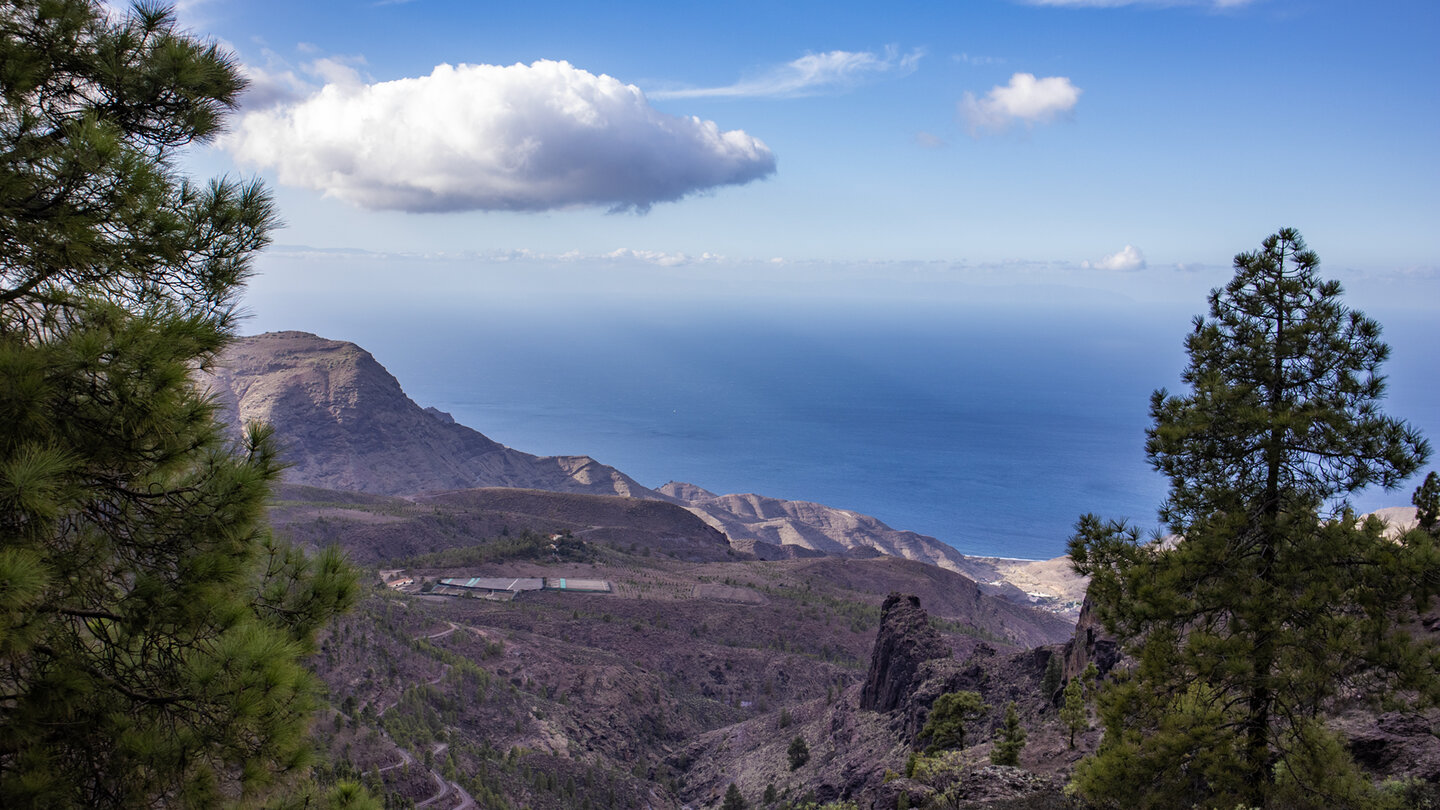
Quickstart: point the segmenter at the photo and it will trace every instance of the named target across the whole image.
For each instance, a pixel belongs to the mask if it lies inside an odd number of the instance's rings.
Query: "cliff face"
[[[659,489],[660,494],[686,506],[708,523],[726,534],[735,544],[762,545],[793,549],[792,556],[805,556],[804,552],[853,557],[892,556],[924,562],[975,578],[982,568],[937,539],[913,532],[896,530],[874,517],[810,502],[784,500],[752,494],[716,495],[692,484],[670,482]],[[757,549],[757,556],[765,556],[763,549]]]
[[[370,354],[352,343],[328,340],[304,332],[280,332],[239,339],[219,358],[213,373],[202,379],[223,407],[222,418],[236,426],[256,420],[273,425],[281,442],[283,459],[292,465],[285,473],[286,483],[381,494],[401,494],[489,486],[533,488],[556,491],[654,498],[656,494],[618,471],[584,456],[538,457],[507,448],[432,408],[424,410],[406,396],[398,382]]]
[[[920,606],[920,600],[916,596],[891,593],[883,604],[880,624],[866,681],[861,693],[859,704],[861,709],[888,712],[904,706],[920,679],[920,667],[927,661],[951,657],[951,652],[938,633],[929,623],[929,616]]]
[[[1092,602],[1087,596],[1082,606],[1073,637],[1065,646],[1064,653],[1063,677],[1066,682],[1081,675],[1089,663],[1094,663],[1102,677],[1108,674],[1120,661],[1122,652],[1118,641],[1106,631],[1096,615]]]

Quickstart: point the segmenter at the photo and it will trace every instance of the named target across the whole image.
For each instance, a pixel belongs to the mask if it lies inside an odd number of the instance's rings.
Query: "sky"
[[[181,168],[197,177],[257,177],[272,191],[285,225],[254,265],[245,333],[294,328],[362,344],[411,387],[486,385],[478,357],[517,352],[519,344],[475,347],[477,369],[432,369],[421,349],[479,319],[514,325],[495,334],[562,329],[604,356],[595,324],[761,323],[771,333],[788,318],[842,330],[874,313],[897,323],[941,322],[980,314],[1019,333],[1067,340],[1058,324],[1173,323],[1135,337],[1175,371],[1144,386],[1174,385],[1188,319],[1204,310],[1206,293],[1230,279],[1232,258],[1282,227],[1297,227],[1322,259],[1321,275],[1344,283],[1347,303],[1384,323],[1395,352],[1387,368],[1394,414],[1440,436],[1440,202],[1440,3],[1429,0],[974,0],[935,2],[478,2],[472,0],[180,0],[180,24],[228,49],[251,83],[224,136],[185,154]],[[490,419],[478,412],[464,423],[488,432]]]
[[[921,274],[915,296],[966,286],[1100,290],[1147,299],[1194,301],[1228,275],[1231,258],[1283,225],[1301,229],[1333,277],[1415,307],[1440,303],[1440,48],[1440,5],[1430,0],[970,0],[966,2],[480,3],[469,0],[309,0],[189,0],[178,7],[181,24],[230,48],[253,83],[225,137],[186,159],[192,174],[258,176],[273,190],[286,223],[260,272],[339,253],[397,267],[462,261],[514,283],[529,268],[552,290],[558,277],[588,289],[604,273],[607,287],[644,286],[659,267],[684,295],[719,283],[782,296],[824,282],[831,294],[908,294],[891,280]],[[261,278],[278,295],[287,281]]]

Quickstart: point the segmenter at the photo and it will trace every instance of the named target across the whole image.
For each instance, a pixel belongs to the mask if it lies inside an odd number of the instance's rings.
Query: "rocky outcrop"
[[[1415,779],[1430,783],[1440,783],[1440,711],[1431,710],[1426,712],[1386,712],[1378,716],[1356,711],[1343,716],[1334,723],[1347,739],[1349,751],[1359,765],[1370,772],[1387,778]]]
[[[465,426],[435,408],[423,409],[405,395],[398,381],[370,354],[354,344],[294,331],[262,334],[237,340],[217,360],[211,373],[200,379],[222,407],[221,418],[237,427],[256,420],[273,426],[282,447],[286,483],[390,495],[491,486],[651,498],[660,497],[619,471],[583,456],[538,457],[508,448]]]
[[[882,712],[889,712],[902,707],[918,682],[921,667],[925,662],[939,658],[949,658],[952,654],[936,630],[930,625],[928,615],[920,606],[920,600],[916,596],[891,593],[883,603],[880,626],[872,653],[869,672],[860,696],[860,708]]]
[[[1118,664],[1123,654],[1119,642],[1105,630],[1098,617],[1092,602],[1087,596],[1082,606],[1073,637],[1065,646],[1064,655],[1063,676],[1066,682],[1080,675],[1091,662],[1095,663],[1102,677]]]
[[[892,556],[924,562],[984,581],[989,580],[976,575],[992,573],[990,568],[973,563],[971,559],[935,538],[913,532],[894,529],[872,516],[811,502],[779,499],[753,494],[717,495],[693,484],[670,482],[658,489],[660,495],[683,505],[731,538],[733,543],[762,544],[797,550],[793,556],[806,556],[804,552],[853,557]]]

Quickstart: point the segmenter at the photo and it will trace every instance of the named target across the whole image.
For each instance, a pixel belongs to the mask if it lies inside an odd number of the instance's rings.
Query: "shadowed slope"
[[[515,487],[653,498],[657,495],[622,473],[585,456],[539,457],[510,449],[432,409],[423,409],[406,396],[397,380],[366,351],[352,343],[328,340],[293,330],[240,339],[221,356],[206,382],[224,408],[222,417],[234,425],[260,421],[273,425],[284,447],[283,458],[292,465],[285,475],[288,483],[392,495],[487,486]]]

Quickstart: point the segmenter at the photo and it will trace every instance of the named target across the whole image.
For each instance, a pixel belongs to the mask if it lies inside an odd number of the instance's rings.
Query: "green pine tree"
[[[1412,495],[1412,503],[1417,509],[1418,529],[1434,532],[1440,524],[1440,475],[1432,470],[1426,477],[1423,482]]]
[[[737,786],[732,782],[728,787],[721,806],[721,810],[747,810],[748,806]]]
[[[809,760],[810,754],[808,746],[803,736],[797,735],[792,740],[787,750],[787,756],[790,770],[794,771],[806,764]]]
[[[925,750],[927,754],[947,749],[965,747],[966,724],[982,719],[991,707],[984,703],[979,693],[971,691],[959,691],[940,695],[935,701],[926,722],[919,735],[919,739],[931,741]]]
[[[309,558],[273,540],[263,524],[264,506],[280,469],[268,430],[255,427],[237,444],[215,423],[215,405],[191,382],[233,335],[235,304],[254,252],[265,244],[276,217],[264,189],[221,181],[197,188],[175,172],[177,149],[213,137],[243,84],[232,62],[212,45],[176,31],[169,11],[146,5],[112,21],[101,4],[79,0],[11,0],[0,5],[0,438],[0,807],[205,807],[258,796],[279,778],[303,773],[308,762],[308,720],[317,701],[316,681],[301,663],[319,626],[355,598],[355,578],[335,553]],[[352,790],[338,796],[357,807]]]
[[[1008,766],[1019,766],[1019,754],[1024,748],[1027,732],[1021,723],[1015,701],[1010,701],[1007,706],[1003,726],[997,730],[996,739],[990,757],[992,764]]]
[[[1086,701],[1081,679],[1073,678],[1066,686],[1064,690],[1064,704],[1061,710],[1061,719],[1068,732],[1068,748],[1075,749],[1075,733],[1087,730],[1089,725],[1088,707]]]
[[[1043,697],[1048,701],[1052,700],[1056,692],[1060,689],[1063,678],[1063,670],[1061,656],[1057,654],[1051,654],[1047,663],[1046,669],[1042,679],[1041,690]]]
[[[1099,751],[1077,769],[1078,787],[1095,804],[1118,807],[1216,806],[1339,807],[1369,802],[1366,786],[1322,717],[1344,697],[1408,694],[1440,699],[1440,654],[1410,638],[1401,628],[1433,595],[1434,538],[1389,542],[1378,521],[1358,522],[1345,498],[1368,484],[1391,488],[1420,468],[1429,448],[1413,429],[1378,412],[1386,353],[1378,324],[1340,304],[1340,284],[1316,277],[1317,258],[1291,229],[1266,238],[1261,250],[1236,257],[1234,280],[1211,294],[1209,318],[1198,318],[1185,346],[1191,360],[1183,375],[1188,394],[1155,393],[1146,454],[1171,485],[1160,515],[1178,541],[1142,542],[1133,528],[1086,515],[1070,548],[1077,570],[1092,577],[1090,595],[1105,625],[1124,641],[1138,665],[1107,688],[1098,706],[1107,731]]]

